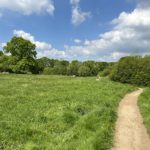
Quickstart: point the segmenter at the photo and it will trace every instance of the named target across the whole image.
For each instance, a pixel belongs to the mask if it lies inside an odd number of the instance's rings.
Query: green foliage
[[[35,44],[33,44],[29,41],[24,39],[21,37],[15,37],[17,36],[13,37],[10,41],[11,42],[8,42],[4,48],[4,52],[9,53],[13,56],[17,57],[18,60],[20,60],[24,58],[29,59],[27,58],[31,59],[29,58],[34,58],[36,57],[36,53],[35,48],[36,48]]]
[[[50,59],[45,57],[38,59],[36,59],[36,57],[35,44],[31,43],[30,41],[26,40],[21,37],[13,37],[7,44],[3,49],[5,53],[10,53],[11,55],[10,56],[4,55],[2,51],[0,51],[0,72],[23,73],[23,74],[28,73],[40,74],[51,75],[71,75],[87,77],[88,76],[95,76],[99,75],[103,77],[109,76],[111,80],[118,81],[123,83],[127,83],[139,85],[144,85],[149,86],[150,84],[150,56],[146,56],[143,58],[139,56],[127,57],[121,58],[119,62],[117,63],[98,62],[92,61],[88,61],[80,62],[76,60],[72,61],[71,63],[68,61],[64,60],[60,60]]]
[[[142,94],[141,95],[138,102],[140,109],[141,112],[144,120],[144,123],[147,129],[149,134],[150,134],[150,88],[146,88]]]
[[[98,75],[101,77],[105,77],[109,76],[112,72],[115,66],[116,65],[111,65],[109,66],[102,71],[101,72],[100,71]]]
[[[0,72],[12,72],[12,68],[13,66],[16,62],[16,58],[14,57],[3,55],[1,56],[0,57]]]
[[[89,68],[89,70],[87,74],[87,76],[96,76],[97,75],[99,71],[102,71],[108,67],[108,63],[102,62],[88,61],[86,61],[81,64],[87,68]]]
[[[79,67],[78,74],[80,76],[84,76],[82,77],[90,76],[90,68],[88,66],[82,65]]]
[[[128,92],[134,89],[134,87],[117,83],[104,79],[98,82],[95,77],[81,78],[77,77],[77,78],[58,76],[30,75],[4,75],[0,74],[0,122],[0,149],[8,150],[24,149],[28,150],[32,149],[47,150],[87,150],[103,150],[110,149],[112,143],[114,127],[116,119],[116,111],[121,98]]]
[[[32,44],[31,42],[20,37],[13,37],[7,44],[4,48],[4,52],[6,53],[10,53],[12,55],[8,56],[4,55],[0,56],[0,63],[1,61],[0,68],[1,72],[8,71],[8,72],[21,73],[38,73],[38,69],[37,64],[35,60],[36,57],[35,44]]]
[[[54,69],[55,75],[67,75],[67,67],[69,66],[69,62],[64,60],[60,60],[62,61],[57,61],[55,64]]]
[[[1,52],[0,50],[0,56],[4,55],[2,50]]]
[[[14,67],[13,68],[13,72],[18,73],[24,73],[22,74],[31,73],[36,73],[36,63],[34,59],[29,59],[31,60],[24,58],[22,60],[18,61]]]
[[[53,68],[55,64],[56,60],[47,58],[45,57],[41,58],[36,60],[37,62],[39,72],[41,73],[45,70],[43,69],[49,68]]]
[[[17,73],[29,73],[29,72],[33,73],[51,75],[67,75],[86,76],[95,76],[97,75],[99,71],[103,71],[108,65],[108,63],[104,62],[100,62],[90,61],[80,62],[75,60],[70,63],[68,61],[64,60],[60,60],[50,59],[45,57],[38,59],[36,59],[36,53],[35,48],[36,48],[35,44],[31,43],[30,41],[26,40],[21,37],[18,37],[14,36],[6,45],[3,49],[5,53],[7,53],[11,54],[8,59],[10,58],[11,60],[8,64],[7,60],[0,64],[0,71],[2,72],[6,70],[10,72]],[[0,50],[0,57],[4,55],[3,54]]]
[[[150,85],[150,56],[141,57],[139,56],[134,56],[130,57],[125,57],[121,59],[120,60],[116,66],[111,74],[110,78],[115,81],[118,81],[123,83],[127,83],[139,85],[143,85],[147,86]]]
[[[75,60],[70,63],[68,61],[62,60],[53,60],[46,58],[42,58],[37,60],[39,65],[40,70],[43,70],[43,74],[56,75],[69,75],[82,76],[96,76],[99,71],[102,70],[108,66],[108,63],[100,62],[90,61],[80,62],[76,60]],[[47,65],[40,65],[42,64],[49,64]],[[51,65],[51,62],[53,62],[53,65]],[[45,63],[42,62],[44,61]],[[43,67],[40,67],[41,66]]]
[[[64,60],[59,61],[57,60],[50,60],[49,58],[49,62],[53,61],[53,65],[49,66],[50,67],[46,66],[48,67],[44,67],[43,74],[48,75],[67,75],[67,68],[69,64],[69,62]]]
[[[44,68],[43,73],[45,75],[55,75],[56,73],[56,72],[54,68],[50,68],[46,67],[48,68]]]
[[[98,68],[99,73],[101,71],[102,71],[108,67],[110,63],[104,62],[97,62]]]
[[[82,63],[76,60],[72,61],[69,65],[67,69],[67,75],[74,75],[78,76],[78,72],[79,68],[80,67]]]

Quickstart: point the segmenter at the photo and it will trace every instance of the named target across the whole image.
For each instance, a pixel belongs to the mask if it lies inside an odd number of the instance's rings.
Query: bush
[[[43,74],[46,75],[54,75],[55,73],[55,72],[54,68],[50,68],[46,67],[48,68],[44,68]]]
[[[100,71],[98,75],[101,77],[106,77],[110,75],[112,71],[114,66],[110,66],[108,67],[101,72]]]
[[[127,83],[139,85],[146,86],[150,85],[150,56],[141,57],[139,56],[131,56],[129,57],[125,57],[120,59],[120,60],[113,71],[112,72],[110,76],[111,79],[115,81],[118,81],[123,83]]]
[[[89,76],[90,76],[90,68],[86,66],[82,65],[82,67],[81,65],[78,71],[79,76],[84,76],[82,77]]]

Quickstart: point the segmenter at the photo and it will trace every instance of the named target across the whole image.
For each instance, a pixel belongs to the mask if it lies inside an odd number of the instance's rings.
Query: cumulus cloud
[[[52,45],[46,42],[43,42],[35,40],[35,37],[29,33],[24,32],[26,31],[20,30],[15,30],[14,29],[13,34],[16,36],[24,38],[24,39],[29,40],[36,45],[37,55],[38,58],[45,57],[55,58],[59,58],[60,60],[60,58],[64,59],[67,58],[65,59],[69,58],[67,57],[65,52],[63,51],[58,50],[52,47]]]
[[[40,51],[38,51],[37,57],[40,58],[42,57],[46,57],[58,59],[68,59],[69,57],[68,55],[68,58],[65,52],[66,51],[61,51],[54,48],[52,48],[52,49]]]
[[[91,58],[95,59],[100,60],[114,61],[119,59],[121,57],[129,55],[141,55],[150,54],[150,8],[144,8],[144,9],[137,7],[130,13],[122,12],[119,16],[119,17],[115,19],[111,22],[114,27],[111,31],[100,34],[98,38],[94,40],[88,41],[90,40],[84,40],[86,41],[82,44],[78,46],[71,46],[66,48],[66,51],[70,53],[70,55],[74,56],[75,57],[79,57],[82,59],[87,59]]]
[[[150,54],[150,5],[150,1],[148,0],[133,0],[137,2],[137,6],[131,13],[123,12],[116,18],[115,19],[111,21],[113,28],[112,30],[99,35],[100,36],[96,39],[92,40],[84,40],[86,41],[77,46],[67,46],[66,48],[66,52],[73,56],[74,58],[87,59],[92,59],[108,61],[115,61],[124,56],[131,55],[143,55]],[[72,0],[72,4],[77,5],[79,2],[79,0]]]
[[[114,26],[112,30],[99,35],[100,36],[96,39],[90,40],[86,40],[79,43],[76,38],[76,42],[78,42],[78,45],[71,46],[65,45],[65,50],[63,51],[58,50],[54,48],[47,43],[45,44],[40,44],[43,45],[48,45],[49,48],[42,51],[38,51],[38,56],[47,56],[55,58],[74,59],[78,59],[82,60],[93,59],[101,61],[115,61],[124,56],[131,55],[143,55],[150,54],[150,10],[149,8],[145,9],[137,8],[130,13],[122,12],[119,16],[119,17],[115,19],[111,22],[113,26]],[[35,42],[35,44],[39,42],[35,41],[34,37],[27,33],[25,33],[21,36]],[[22,31],[18,31],[18,35],[22,34],[23,32]],[[43,43],[45,42],[41,42],[39,43]],[[15,30],[14,33],[16,32]]]
[[[85,20],[91,16],[91,13],[89,12],[83,12],[80,7],[79,5],[80,1],[81,0],[70,0],[70,2],[72,6],[72,20],[71,21],[73,25],[77,26],[84,22],[85,21],[87,21]]]
[[[93,59],[101,61],[115,61],[124,56],[131,55],[143,55],[150,54],[150,7],[148,7],[149,2],[145,0],[144,1],[146,5],[147,3],[147,7],[144,7],[143,2],[139,0],[137,6],[133,11],[129,13],[125,12],[120,13],[120,15],[116,18],[111,21],[112,28],[113,29],[109,31],[101,34],[95,39],[91,40],[80,41],[79,39],[75,39],[74,42],[78,45],[74,45],[72,46],[66,45],[64,46],[65,50],[59,50],[55,48],[50,44],[45,42],[36,41],[34,37],[30,34],[23,31],[14,31],[14,35],[21,36],[29,40],[30,40],[37,45],[38,57],[42,57],[44,56],[54,58],[61,58],[70,60],[74,59],[85,60],[89,59]],[[78,5],[80,1],[78,0],[72,0],[70,4],[79,6]]]
[[[30,41],[35,44],[38,50],[45,50],[43,49],[47,50],[45,49],[51,49],[52,48],[51,44],[49,44],[45,42],[36,41],[34,37],[35,36],[33,36],[29,33],[27,33],[22,30],[14,30],[13,33],[15,36],[22,37],[25,39]]]
[[[35,0],[0,0],[0,8],[1,10],[5,9],[21,13],[25,15],[30,15],[34,13],[38,14],[46,12],[47,13],[51,15],[53,15],[53,13],[55,9],[54,5],[52,0],[37,0],[39,1]]]

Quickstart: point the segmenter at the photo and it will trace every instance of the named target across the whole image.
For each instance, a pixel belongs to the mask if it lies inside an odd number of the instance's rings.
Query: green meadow
[[[119,102],[126,93],[133,91],[135,87],[126,84],[116,83],[105,78],[101,78],[100,80],[96,80],[96,77],[89,77],[85,78],[79,77],[51,76],[37,75],[0,75],[0,150],[109,150],[112,144],[113,135],[115,122],[117,117],[116,113]],[[144,121],[150,124],[150,121],[148,114]],[[149,90],[140,98],[147,97],[150,90]],[[145,103],[142,107],[150,107],[150,105]],[[144,114],[148,113],[143,111]]]

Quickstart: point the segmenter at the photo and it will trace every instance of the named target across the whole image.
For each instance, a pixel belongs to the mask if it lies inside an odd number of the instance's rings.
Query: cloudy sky
[[[114,61],[117,61],[121,57],[129,55],[143,55],[150,54],[150,0],[0,0],[0,48],[15,35],[16,36],[21,36],[26,39],[27,39],[36,44],[38,54],[37,57],[45,57],[71,60],[75,59],[82,60]]]

